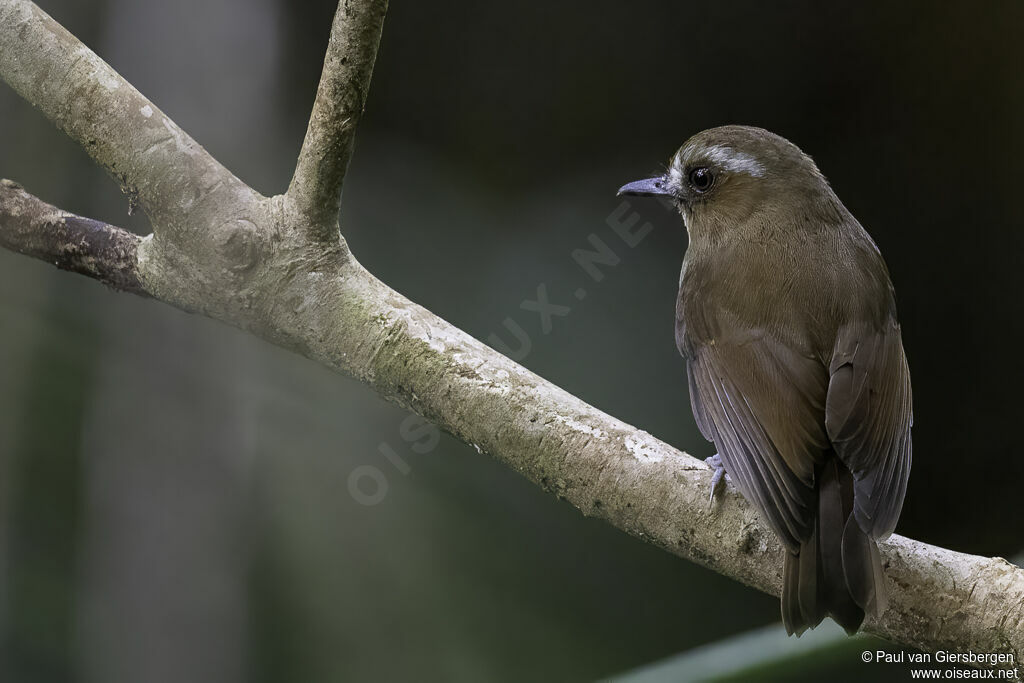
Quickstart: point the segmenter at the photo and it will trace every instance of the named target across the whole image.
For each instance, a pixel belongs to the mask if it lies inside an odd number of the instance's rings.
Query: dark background
[[[714,451],[695,431],[672,335],[674,296],[686,236],[679,219],[655,203],[633,205],[656,228],[594,287],[581,303],[571,295],[584,281],[569,254],[593,236],[617,240],[607,224],[618,185],[658,170],[687,136],[726,122],[764,126],[791,139],[811,155],[883,250],[895,284],[915,396],[915,461],[899,533],[962,551],[1012,557],[1024,549],[1019,421],[1023,145],[1022,3],[794,3],[574,0],[558,3],[393,0],[347,186],[342,227],[358,259],[387,283],[478,338],[487,339],[510,316],[532,336],[526,366],[615,416],[702,457]],[[431,453],[415,453],[399,427],[407,416],[355,382],[231,329],[4,252],[0,261],[0,676],[11,681],[582,680],[608,676],[778,620],[778,602],[591,520],[447,435]],[[273,0],[46,0],[40,5],[90,46],[245,181],[269,195],[286,188],[312,103],[334,3]],[[5,86],[0,86],[0,173],[61,207],[148,233],[144,216],[127,217],[127,200],[85,155]],[[895,671],[861,664],[858,645],[843,655],[793,662],[786,677],[879,676]],[[384,471],[389,490],[376,506],[360,505],[349,492],[349,474],[362,464]],[[539,287],[573,310],[544,335],[536,315],[519,308]],[[411,468],[403,475],[380,453],[382,443],[398,452]]]

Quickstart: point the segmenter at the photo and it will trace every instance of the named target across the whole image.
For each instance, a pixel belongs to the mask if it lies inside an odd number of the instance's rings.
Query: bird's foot
[[[715,496],[719,489],[724,488],[725,481],[732,481],[725,469],[722,461],[720,455],[716,453],[715,455],[705,459],[705,463],[714,470],[710,486],[709,505],[709,511],[713,505]]]

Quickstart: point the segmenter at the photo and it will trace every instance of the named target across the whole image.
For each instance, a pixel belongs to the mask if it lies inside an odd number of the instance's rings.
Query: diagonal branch
[[[140,202],[160,231],[185,230],[191,218],[210,204],[236,200],[238,195],[252,192],[119,74],[35,4],[26,0],[0,0],[0,75],[15,90],[81,146],[119,183],[129,197],[130,208]]]
[[[388,3],[387,0],[341,0],[335,13],[321,78],[307,130],[288,193],[295,206],[311,222],[311,227],[320,238],[331,239],[336,235],[336,222],[344,176],[352,153],[355,130],[364,109]]]
[[[642,431],[604,413],[531,372],[373,279],[354,271],[316,317],[324,327],[298,329],[310,321],[301,313],[288,322],[289,312],[279,308],[276,321],[305,341],[304,355],[362,379],[388,399],[415,411],[479,451],[496,457],[548,491],[596,517],[660,547],[776,597],[781,593],[783,549],[756,512],[734,489],[710,510],[707,505],[711,474],[707,465]],[[1018,662],[1024,654],[1024,571],[1001,559],[968,555],[897,536],[880,544],[890,602],[886,613],[865,623],[864,631],[928,651],[944,650],[1011,653]]]
[[[0,246],[53,264],[61,269],[89,276],[119,290],[145,295],[137,265],[137,252],[141,237],[123,229],[63,211],[34,197],[14,182],[4,179],[0,183]]]
[[[277,268],[289,270],[288,277],[272,271],[264,274],[269,295],[253,297],[255,318],[245,325],[267,340],[364,381],[392,402],[417,412],[474,448],[499,459],[546,490],[592,515],[666,550],[772,595],[780,595],[783,548],[753,508],[731,487],[710,510],[707,503],[711,472],[703,462],[593,407],[514,362],[387,287],[351,259],[336,267],[299,254],[280,261]],[[972,556],[898,536],[880,544],[891,606],[880,618],[867,621],[863,630],[920,649],[1011,654],[1018,662],[1024,653],[1024,571],[1000,558]],[[19,223],[17,215],[0,222],[0,232]],[[220,294],[227,300],[239,298],[237,286]]]

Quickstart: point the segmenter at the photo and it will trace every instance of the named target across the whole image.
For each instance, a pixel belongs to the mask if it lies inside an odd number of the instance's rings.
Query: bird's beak
[[[667,196],[672,194],[666,177],[662,176],[632,182],[623,186],[618,190],[617,195],[650,196]]]

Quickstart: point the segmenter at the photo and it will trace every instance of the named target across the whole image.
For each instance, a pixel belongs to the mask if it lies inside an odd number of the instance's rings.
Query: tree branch
[[[0,183],[0,246],[53,264],[61,269],[79,273],[96,279],[118,290],[144,295],[137,267],[137,251],[141,238],[120,228],[62,211],[34,197],[14,182],[4,179]]]
[[[186,231],[190,225],[203,222],[200,217],[208,207],[247,198],[253,191],[229,172],[170,119],[93,52],[33,3],[26,0],[0,0],[0,75],[15,90],[87,151],[120,185],[129,198],[130,210],[139,202],[164,232]]]
[[[293,320],[280,308],[274,317],[296,336],[276,341],[292,348],[304,341],[305,355],[366,381],[385,397],[427,418],[481,452],[492,455],[552,493],[583,511],[660,547],[765,592],[780,596],[783,549],[753,508],[732,487],[712,511],[707,506],[711,472],[704,463],[600,411],[527,370],[354,268],[334,294],[325,294],[313,329],[298,329],[312,318],[299,311]],[[1018,662],[1024,653],[1024,571],[1002,559],[967,555],[898,536],[880,544],[891,606],[880,618],[867,621],[863,630],[920,649],[1012,653]],[[292,295],[312,288],[317,277],[309,277]]]
[[[156,155],[134,114],[121,112],[102,83],[115,82],[133,108],[140,97],[92,53],[77,59],[88,63],[59,72],[49,70],[62,59],[53,50],[83,55],[72,36],[62,32],[58,47],[47,36],[63,31],[25,0],[0,0],[0,74],[86,146],[101,132],[105,152],[96,158],[131,161],[131,178],[144,179],[156,236],[138,242],[137,281],[154,298],[237,325],[281,346],[361,379],[393,402],[416,411],[480,451],[493,455],[552,493],[634,535],[770,594],[780,594],[783,549],[753,509],[731,488],[712,511],[706,507],[711,472],[703,463],[600,411],[504,357],[381,283],[353,259],[340,235],[321,232],[333,219],[356,114],[361,110],[385,4],[363,0],[342,0],[309,131],[289,195],[267,199],[238,183],[184,136]],[[970,556],[896,536],[881,544],[890,596],[889,611],[864,625],[867,631],[920,649],[1007,653],[1024,658],[1024,571],[1002,560]],[[7,244],[34,254],[51,254],[69,241],[60,235],[65,223],[37,219],[11,210],[0,225]],[[185,187],[204,188],[213,176],[232,190],[224,204],[206,202],[199,212],[181,198]],[[64,108],[57,106],[50,86],[32,84],[50,79],[50,73],[67,73],[58,89],[70,99]],[[102,243],[79,241],[90,258],[100,259]],[[163,184],[158,176],[169,164],[178,179]],[[32,39],[17,38],[24,26],[41,34]],[[331,216],[311,232],[311,216]],[[129,251],[114,262],[130,264]]]
[[[309,219],[312,228],[321,238],[330,239],[337,230],[336,224],[343,180],[352,152],[356,127],[364,109],[388,3],[384,0],[342,0],[335,13],[321,78],[308,127],[288,193],[298,210]]]

